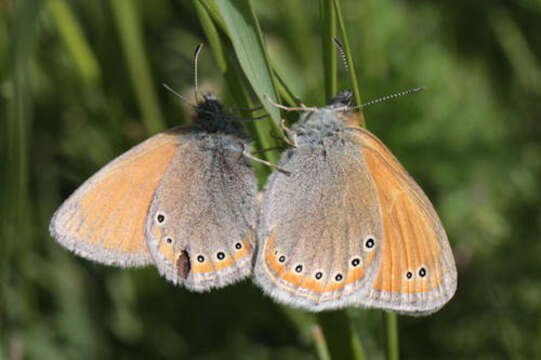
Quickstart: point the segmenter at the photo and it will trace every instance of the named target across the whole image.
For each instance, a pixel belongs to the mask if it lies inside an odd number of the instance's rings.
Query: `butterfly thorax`
[[[210,93],[204,93],[203,95],[204,101],[199,102],[195,107],[196,115],[194,122],[194,127],[204,136],[208,135],[212,136],[216,134],[229,135],[239,138],[241,140],[247,140],[247,135],[243,127],[234,114],[225,111],[221,103],[217,100],[215,96]]]
[[[351,125],[352,121],[351,116],[356,114],[351,112],[350,108],[352,95],[350,91],[345,91],[340,93],[328,103],[330,104],[325,107],[321,108],[314,112],[308,112],[302,115],[298,122],[292,127],[292,131],[296,134],[299,146],[305,145],[312,146],[326,146],[338,141],[342,141],[349,135],[347,130]]]

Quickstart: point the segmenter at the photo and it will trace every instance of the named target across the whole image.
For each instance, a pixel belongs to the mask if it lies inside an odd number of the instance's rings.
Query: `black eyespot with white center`
[[[374,239],[370,237],[371,238],[368,238],[365,242],[365,246],[367,249],[371,249],[374,248],[375,244],[375,240]]]
[[[166,239],[167,244],[172,244],[173,243],[173,239],[169,237],[167,238]]]
[[[419,273],[418,273],[420,277],[425,277],[427,275],[427,271],[425,267],[421,267],[419,270]]]
[[[335,279],[338,283],[339,282],[343,279],[343,275],[339,273],[337,275],[336,273]]]
[[[199,263],[203,263],[205,261],[205,257],[203,255],[199,255],[197,256],[197,260]]]
[[[160,224],[164,224],[166,219],[164,214],[160,213],[159,212],[156,216],[156,221]]]
[[[286,257],[282,255],[283,256],[280,256],[278,260],[280,263],[284,263],[286,261]]]
[[[406,278],[409,280],[413,277],[413,273],[410,271],[409,270],[406,274]]]
[[[216,255],[217,259],[220,260],[224,260],[226,256],[224,252],[218,252]]]
[[[295,268],[295,270],[297,273],[301,273],[303,269],[303,266],[299,264],[299,266],[298,264]]]
[[[318,280],[319,280],[323,277],[323,273],[322,272],[318,272],[315,274],[315,278]]]
[[[360,260],[359,258],[355,258],[351,261],[351,265],[354,267],[356,267],[360,265]]]

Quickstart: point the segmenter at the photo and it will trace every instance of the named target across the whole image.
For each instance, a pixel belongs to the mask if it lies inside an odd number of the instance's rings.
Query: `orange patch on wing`
[[[67,223],[68,230],[77,233],[79,238],[86,239],[88,243],[98,245],[106,249],[128,253],[148,253],[145,242],[144,229],[147,212],[156,189],[159,183],[178,148],[178,134],[164,133],[150,139],[139,148],[125,154],[123,158],[110,165],[107,171],[98,176],[95,182],[81,198],[79,203],[78,214]]]
[[[371,135],[368,142],[363,150],[363,155],[369,169],[377,191],[383,220],[383,231],[384,237],[380,269],[372,288],[377,290],[395,293],[417,293],[428,292],[441,284],[442,279],[437,260],[440,254],[440,247],[437,232],[431,227],[429,210],[423,207],[432,205],[423,196],[408,188],[410,179],[406,172],[385,146]],[[425,278],[419,278],[418,273],[421,266],[425,266],[429,272]],[[411,280],[406,280],[406,271],[410,271],[414,274]]]
[[[242,240],[243,245],[241,249],[230,254],[223,260],[219,261],[211,261],[210,259],[206,259],[205,263],[200,263],[195,260],[192,264],[192,272],[198,274],[207,273],[211,273],[219,271],[227,268],[233,265],[240,260],[245,257],[249,255],[252,247],[248,240]]]

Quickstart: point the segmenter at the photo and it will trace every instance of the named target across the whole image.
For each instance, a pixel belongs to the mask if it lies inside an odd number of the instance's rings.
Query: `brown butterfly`
[[[457,287],[457,276],[454,258],[441,222],[427,196],[382,142],[373,134],[359,126],[358,117],[351,107],[351,92],[342,92],[323,108],[296,108],[306,111],[288,133],[289,140],[294,146],[283,154],[279,166],[289,173],[275,171],[268,180],[259,220],[258,239],[258,252],[254,271],[256,283],[268,294],[280,302],[313,311],[356,305],[386,309],[412,315],[425,315],[436,311],[451,299]]]

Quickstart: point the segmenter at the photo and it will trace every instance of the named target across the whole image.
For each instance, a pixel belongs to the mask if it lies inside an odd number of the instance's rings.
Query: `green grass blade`
[[[336,311],[324,311],[317,314],[318,322],[323,330],[323,334],[326,340],[331,359],[349,359],[364,360],[364,353],[362,350],[360,342],[350,323],[350,320],[345,310],[340,310]]]
[[[101,81],[101,72],[95,55],[89,45],[85,37],[81,26],[75,17],[65,0],[49,0],[47,3],[49,10],[52,14],[59,32],[68,50],[72,56],[84,82],[89,85],[98,85]]]
[[[254,106],[248,92],[243,83],[240,75],[230,63],[224,51],[224,46],[217,29],[206,6],[204,5],[205,1],[197,0],[193,0],[194,6],[201,25],[204,31],[213,53],[216,61],[224,79],[229,92],[237,105],[242,108],[253,108]],[[269,136],[263,133],[259,134],[255,122],[250,122],[246,124],[251,137],[255,140],[255,150],[263,150],[264,144],[260,141],[262,137]],[[254,169],[261,184],[263,184],[264,178],[270,173],[270,169],[261,163],[253,162]],[[241,116],[248,117],[252,116],[252,112],[243,111]],[[271,161],[267,156],[270,152],[262,154],[265,159]]]
[[[323,58],[325,93],[325,99],[324,103],[326,103],[337,94],[337,66],[336,64],[337,56],[336,48],[332,39],[336,37],[336,14],[332,0],[320,0],[320,11],[321,37]]]
[[[397,314],[392,312],[386,312],[385,315],[386,318],[387,332],[388,360],[399,360],[399,348],[398,327]]]
[[[220,1],[216,3],[221,15],[228,30],[229,35],[240,64],[246,76],[259,100],[276,124],[280,123],[280,114],[279,110],[270,104],[265,97],[268,96],[275,102],[279,101],[275,89],[272,71],[266,56],[257,18],[256,19],[250,0],[233,0],[231,1]],[[266,127],[270,130],[270,125]]]
[[[319,325],[315,325],[312,330],[316,348],[316,351],[320,360],[331,360],[330,354],[327,346],[326,341],[321,328]]]
[[[352,83],[352,89],[354,96],[356,104],[361,106],[362,102],[361,97],[355,70],[353,60],[352,62],[352,57],[346,29],[342,13],[340,0],[333,0],[336,13],[341,33],[342,41],[343,44],[350,75]],[[360,119],[360,124],[362,127],[366,127],[366,123],[362,109],[359,111]]]
[[[165,127],[165,123],[163,119],[155,89],[156,84],[152,78],[144,48],[143,39],[141,31],[141,25],[135,2],[131,1],[117,0],[110,0],[123,48],[140,109],[143,115],[143,121],[148,133],[153,134],[162,131]]]

